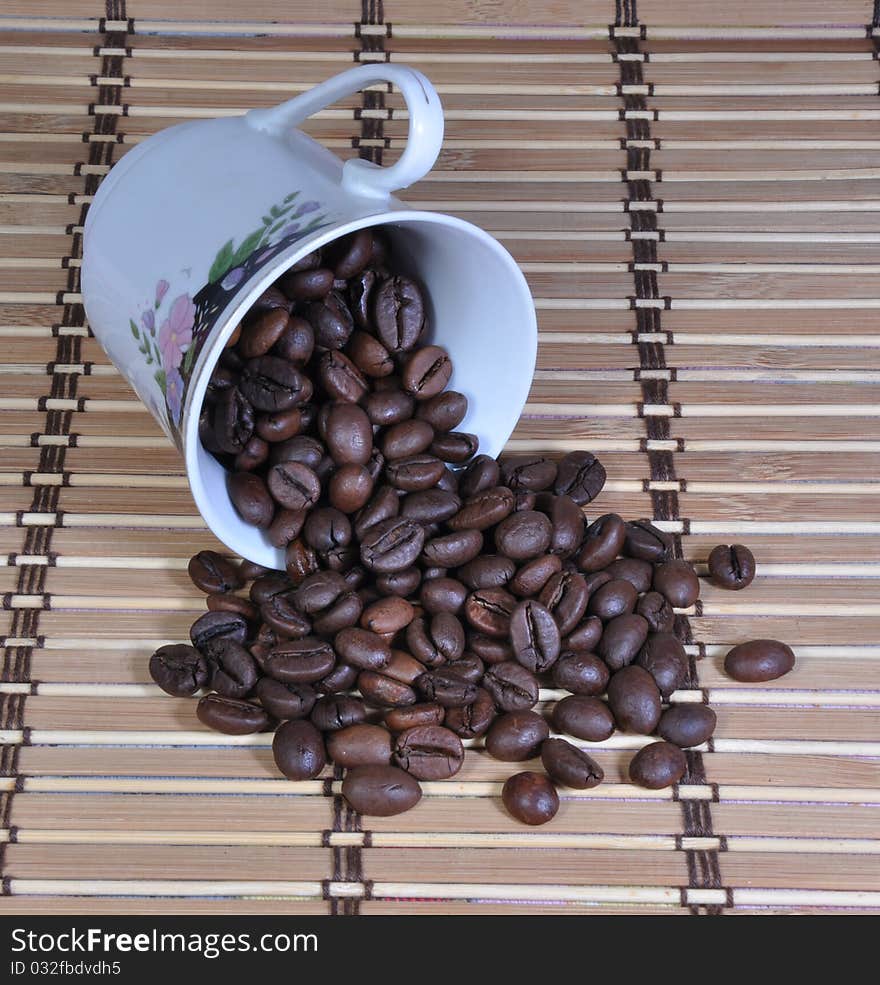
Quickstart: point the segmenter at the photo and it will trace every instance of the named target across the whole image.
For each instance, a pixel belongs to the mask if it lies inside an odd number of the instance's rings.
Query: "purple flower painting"
[[[192,329],[194,324],[195,308],[189,295],[184,294],[177,297],[174,301],[167,319],[160,327],[158,335],[159,346],[162,356],[162,365],[167,373],[178,368],[183,360],[184,355],[192,341]]]

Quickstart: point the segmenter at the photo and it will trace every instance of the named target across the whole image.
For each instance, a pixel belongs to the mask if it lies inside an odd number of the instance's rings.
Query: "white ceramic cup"
[[[268,567],[284,568],[284,554],[238,516],[227,494],[225,470],[199,443],[198,420],[208,380],[224,345],[253,301],[299,258],[318,247],[356,229],[383,224],[391,238],[395,266],[422,281],[428,297],[428,338],[448,349],[455,369],[449,386],[467,395],[470,407],[461,429],[479,435],[481,452],[497,456],[512,432],[526,399],[534,369],[537,336],[534,305],[524,277],[507,250],[480,228],[449,215],[409,209],[390,194],[422,177],[433,165],[443,140],[443,115],[435,89],[421,73],[404,66],[379,64],[356,67],[275,108],[255,110],[238,117],[191,122],[161,131],[129,151],[102,182],[85,222],[82,294],[90,328],[185,458],[187,474],[196,505],[213,533],[233,552]],[[295,127],[307,117],[340,98],[378,82],[392,82],[404,96],[410,119],[405,153],[391,167],[380,167],[360,159],[344,162]]]

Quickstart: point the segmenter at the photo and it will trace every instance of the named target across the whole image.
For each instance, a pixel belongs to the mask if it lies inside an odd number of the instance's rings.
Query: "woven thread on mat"
[[[654,198],[652,182],[644,178],[630,179],[631,172],[651,172],[651,148],[653,144],[645,96],[627,94],[621,89],[626,130],[626,171],[623,176],[627,186],[626,212],[629,218],[633,263],[634,295],[630,302],[636,317],[634,340],[638,346],[642,405],[669,405],[669,382],[676,377],[674,370],[668,366],[664,342],[644,339],[647,334],[662,339],[662,316],[660,307],[637,307],[637,299],[662,299],[657,271],[659,230],[656,216],[662,211],[662,201]],[[674,453],[670,450],[658,450],[657,443],[671,441],[670,417],[643,413],[647,439],[644,444],[652,485],[650,492],[654,519],[680,520],[678,493],[675,488],[656,490],[652,484],[676,480]],[[621,87],[644,86],[643,60],[619,57],[643,54],[639,39],[618,36],[613,27],[639,27],[636,1],[615,3],[615,22],[610,32]],[[685,849],[689,888],[723,889],[718,850],[695,850]],[[710,803],[704,800],[679,799],[684,837],[712,837],[713,831]],[[688,750],[684,784],[707,784],[702,754]],[[688,617],[679,615],[675,621],[675,633],[685,644],[694,642]],[[699,688],[697,665],[693,657],[689,657],[687,688]],[[723,907],[689,905],[691,912],[719,913]],[[630,202],[656,202],[656,210],[629,209]],[[683,557],[681,534],[674,533],[674,556]],[[667,370],[663,374],[644,376],[642,370]],[[631,234],[645,232],[655,234],[645,238]]]
[[[26,645],[6,647],[2,671],[3,682],[30,683],[33,646],[39,644],[40,613],[49,607],[49,595],[44,591],[50,564],[24,564],[19,567],[16,594],[44,596],[43,608],[13,608],[9,637],[28,641]],[[52,371],[49,398],[76,401],[78,388],[78,373],[56,371],[55,366],[81,363],[82,335],[63,332],[58,329],[85,326],[82,304],[63,303],[60,323],[52,328],[56,343],[55,359],[46,367]],[[0,775],[19,778],[19,757],[21,746],[26,744],[25,714],[26,694],[5,694],[0,701],[0,722],[3,728],[24,732],[22,742],[4,746],[0,758]],[[92,131],[83,133],[81,139],[88,148],[88,164],[111,166],[116,142],[91,140],[92,135],[115,134],[117,115],[97,114],[92,105],[89,109],[94,121]],[[52,557],[53,524],[27,526],[21,553],[27,556]],[[29,509],[31,513],[56,514],[56,526],[62,517],[58,505],[63,484],[36,484]],[[66,295],[78,293],[80,289],[80,265],[68,262],[82,257],[82,232],[73,229],[68,256],[63,264],[67,271]],[[64,474],[67,444],[41,446],[37,473],[42,474]],[[43,434],[69,436],[73,412],[47,409]],[[0,826],[7,830],[11,826],[13,799],[20,786],[18,781],[14,788],[0,796]],[[122,78],[122,56],[104,56],[101,60],[101,77]],[[97,101],[101,105],[119,105],[121,86],[99,85]],[[105,12],[106,20],[126,21],[125,0],[107,0]],[[125,50],[127,39],[125,32],[104,32],[103,47]],[[85,176],[84,196],[94,196],[101,178],[91,173]],[[0,876],[5,893],[9,882],[5,875],[5,844],[0,844]],[[82,230],[89,204],[83,203],[77,226]]]

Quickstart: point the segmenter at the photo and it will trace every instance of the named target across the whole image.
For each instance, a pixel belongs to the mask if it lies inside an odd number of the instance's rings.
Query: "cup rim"
[[[220,524],[212,522],[213,512],[210,493],[204,481],[198,458],[200,443],[198,428],[201,409],[212,371],[240,320],[258,297],[284,272],[305,255],[352,232],[385,224],[430,223],[455,227],[479,240],[502,260],[511,273],[511,284],[519,293],[532,344],[528,356],[533,375],[537,351],[537,317],[533,299],[525,277],[510,252],[494,237],[477,225],[447,213],[402,208],[363,216],[319,230],[281,252],[259,272],[258,276],[230,301],[217,320],[213,336],[199,354],[186,397],[181,434],[188,483],[199,513],[213,534],[228,548],[245,559],[283,571],[283,550],[265,543],[259,553],[245,550],[245,544],[220,532]],[[254,538],[262,533],[254,526]]]

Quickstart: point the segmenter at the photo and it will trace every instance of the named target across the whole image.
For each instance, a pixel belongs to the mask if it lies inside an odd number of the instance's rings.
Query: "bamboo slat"
[[[329,0],[318,11],[304,0],[194,3],[75,0],[7,1],[0,22],[0,638],[0,869],[3,912],[212,913],[873,912],[880,910],[880,731],[880,481],[878,278],[880,166],[877,12],[867,0],[825,3],[719,5],[647,0],[635,5],[589,0],[499,4]],[[295,785],[275,773],[267,736],[223,737],[201,728],[189,703],[161,695],[145,670],[152,649],[185,636],[203,602],[185,576],[188,556],[215,543],[192,505],[178,457],[94,340],[79,307],[82,223],[102,176],[156,128],[279,102],[359,60],[417,65],[435,81],[447,113],[446,140],[435,172],[403,196],[416,207],[450,211],[486,227],[516,255],[535,295],[541,342],[534,386],[509,450],[555,454],[586,446],[602,455],[610,480],[589,512],[652,517],[677,538],[703,578],[702,600],[686,612],[693,676],[671,701],[713,703],[720,721],[711,743],[688,754],[689,773],[675,790],[647,791],[628,783],[626,765],[645,738],[624,734],[590,747],[608,779],[592,791],[563,791],[561,812],[547,828],[528,831],[511,823],[497,797],[509,769],[472,742],[456,779],[428,785],[415,811],[392,819],[346,817],[334,775]],[[306,131],[345,158],[362,153],[391,163],[401,152],[408,118],[397,94],[376,86],[378,108],[352,97],[309,120]],[[787,639],[799,654],[794,674],[758,689],[733,682],[722,671],[729,646],[759,635]],[[705,560],[714,544],[746,541],[759,559],[759,576],[747,593],[723,593],[706,582]],[[538,708],[546,711],[560,694],[545,688]],[[223,878],[211,867],[222,849]]]

